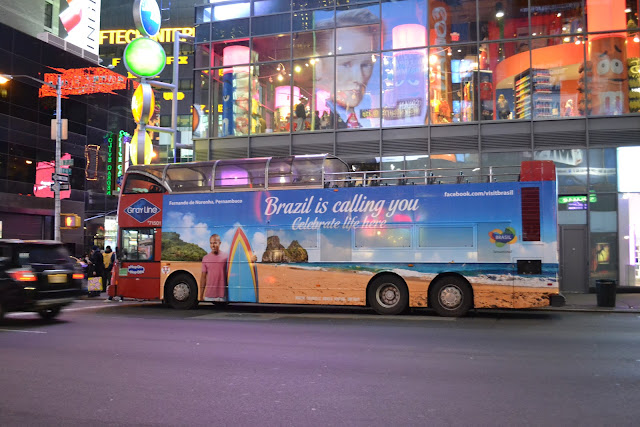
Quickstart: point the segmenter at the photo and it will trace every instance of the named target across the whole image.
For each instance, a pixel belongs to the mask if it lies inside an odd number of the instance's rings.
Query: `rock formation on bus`
[[[277,236],[270,236],[267,240],[267,246],[262,258],[262,263],[293,263],[308,262],[308,252],[299,244],[297,240],[292,241],[288,248],[285,248],[280,242],[280,238]]]

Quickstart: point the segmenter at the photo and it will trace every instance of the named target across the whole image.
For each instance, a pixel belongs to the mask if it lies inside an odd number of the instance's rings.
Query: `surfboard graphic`
[[[258,282],[256,264],[252,261],[253,255],[249,241],[242,229],[238,227],[235,233],[231,244],[228,265],[228,276],[227,280],[228,286],[228,300],[242,302],[258,302]]]

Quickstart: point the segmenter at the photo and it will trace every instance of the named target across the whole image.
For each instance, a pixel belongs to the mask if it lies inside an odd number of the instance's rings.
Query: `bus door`
[[[160,284],[160,262],[155,260],[156,244],[160,237],[158,228],[122,228],[121,233],[121,259],[118,274],[117,294],[140,299],[156,299],[161,298]]]

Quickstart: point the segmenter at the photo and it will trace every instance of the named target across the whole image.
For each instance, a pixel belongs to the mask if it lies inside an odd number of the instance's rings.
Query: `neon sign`
[[[104,93],[115,94],[113,90],[126,90],[128,81],[126,77],[104,68],[98,67],[88,67],[90,68],[70,69],[62,69],[52,68],[61,74],[62,81],[61,96],[90,94],[97,93]],[[43,85],[39,90],[39,97],[56,96],[56,89],[47,85]],[[59,73],[44,73],[44,81],[56,85]]]

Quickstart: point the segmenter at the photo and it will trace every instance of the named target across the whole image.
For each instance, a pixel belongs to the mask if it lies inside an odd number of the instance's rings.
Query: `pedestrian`
[[[103,254],[104,271],[103,278],[103,290],[106,291],[108,285],[110,284],[111,274],[115,261],[116,256],[109,245],[107,245]]]
[[[299,132],[305,130],[306,110],[306,106],[307,102],[306,98],[300,98],[300,102],[295,106],[295,118],[296,116],[294,131]]]
[[[98,277],[102,278],[104,274],[104,259],[102,254],[98,246],[94,245],[92,248],[90,259],[91,263],[91,270],[90,277]],[[98,291],[94,291],[91,296],[96,296],[101,293]]]

